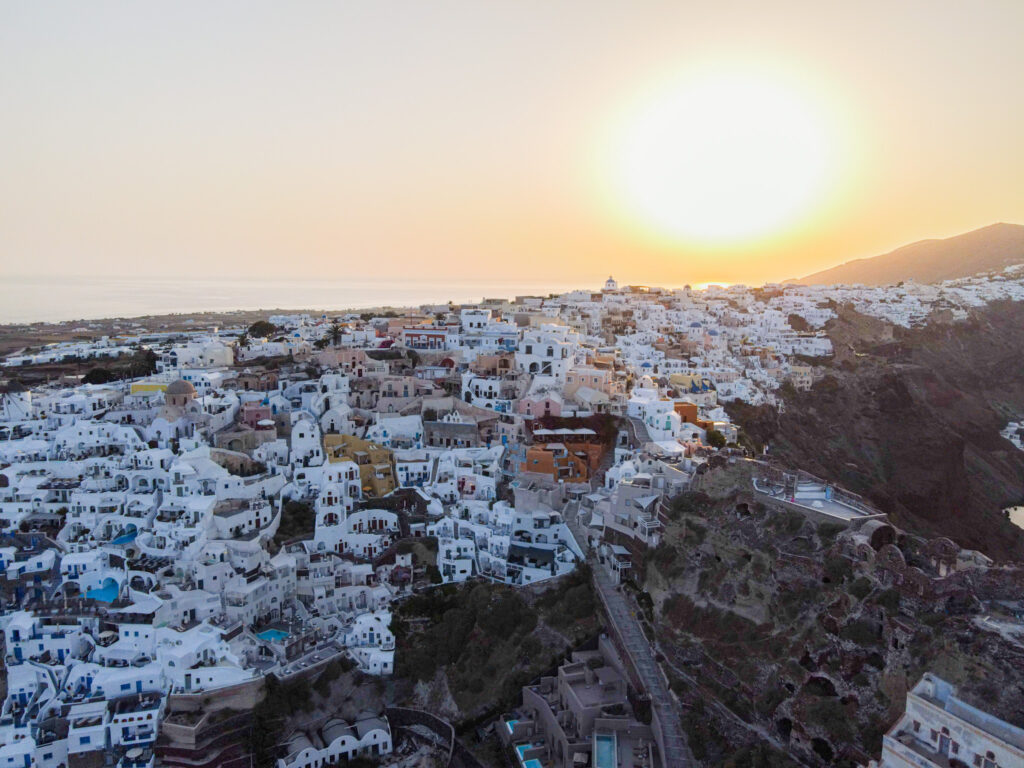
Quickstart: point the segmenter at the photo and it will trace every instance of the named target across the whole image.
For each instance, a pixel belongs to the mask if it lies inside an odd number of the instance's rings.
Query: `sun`
[[[661,86],[643,96],[619,121],[611,150],[611,185],[616,207],[635,224],[671,241],[728,245],[770,236],[811,216],[833,173],[834,149],[825,107],[799,84],[766,72],[722,69],[702,71]]]

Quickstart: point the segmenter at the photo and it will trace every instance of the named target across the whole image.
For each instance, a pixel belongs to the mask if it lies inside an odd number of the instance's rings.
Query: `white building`
[[[1024,765],[1024,730],[992,716],[957,697],[955,687],[930,673],[926,673],[908,694],[905,712],[884,736],[881,760],[869,763],[870,768],[948,768],[954,759],[963,765],[981,768],[1010,768]]]

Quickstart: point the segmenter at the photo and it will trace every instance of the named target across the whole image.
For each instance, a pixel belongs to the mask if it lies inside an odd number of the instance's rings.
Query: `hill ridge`
[[[925,283],[931,283],[960,278],[1024,263],[1024,225],[998,222],[969,232],[943,239],[935,238],[922,239],[877,256],[860,258],[787,282],[804,285],[845,283],[850,284],[883,285],[909,280]]]

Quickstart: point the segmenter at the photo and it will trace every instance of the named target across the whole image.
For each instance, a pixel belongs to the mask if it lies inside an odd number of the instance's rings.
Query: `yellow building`
[[[168,381],[160,381],[144,380],[131,383],[130,393],[134,395],[139,394],[151,395],[165,391],[170,382]]]
[[[377,443],[361,439],[352,435],[340,434],[326,434],[323,439],[324,451],[328,461],[332,462],[353,461],[359,468],[361,484],[364,494],[374,497],[382,497],[392,492],[397,486],[394,469],[393,454],[391,450]]]

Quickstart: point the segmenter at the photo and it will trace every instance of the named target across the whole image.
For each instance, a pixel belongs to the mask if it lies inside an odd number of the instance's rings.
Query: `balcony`
[[[662,527],[662,523],[657,517],[651,516],[642,516],[637,519],[637,528],[646,535],[650,535],[658,530]]]
[[[156,736],[155,729],[148,727],[138,729],[134,734],[122,737],[121,743],[125,745],[135,745],[147,743],[154,741]]]
[[[890,752],[909,764],[923,768],[966,768],[966,763],[962,760],[942,754],[930,745],[915,738],[913,734],[906,732],[899,732],[895,738],[885,736],[883,740],[883,757],[886,752]]]

